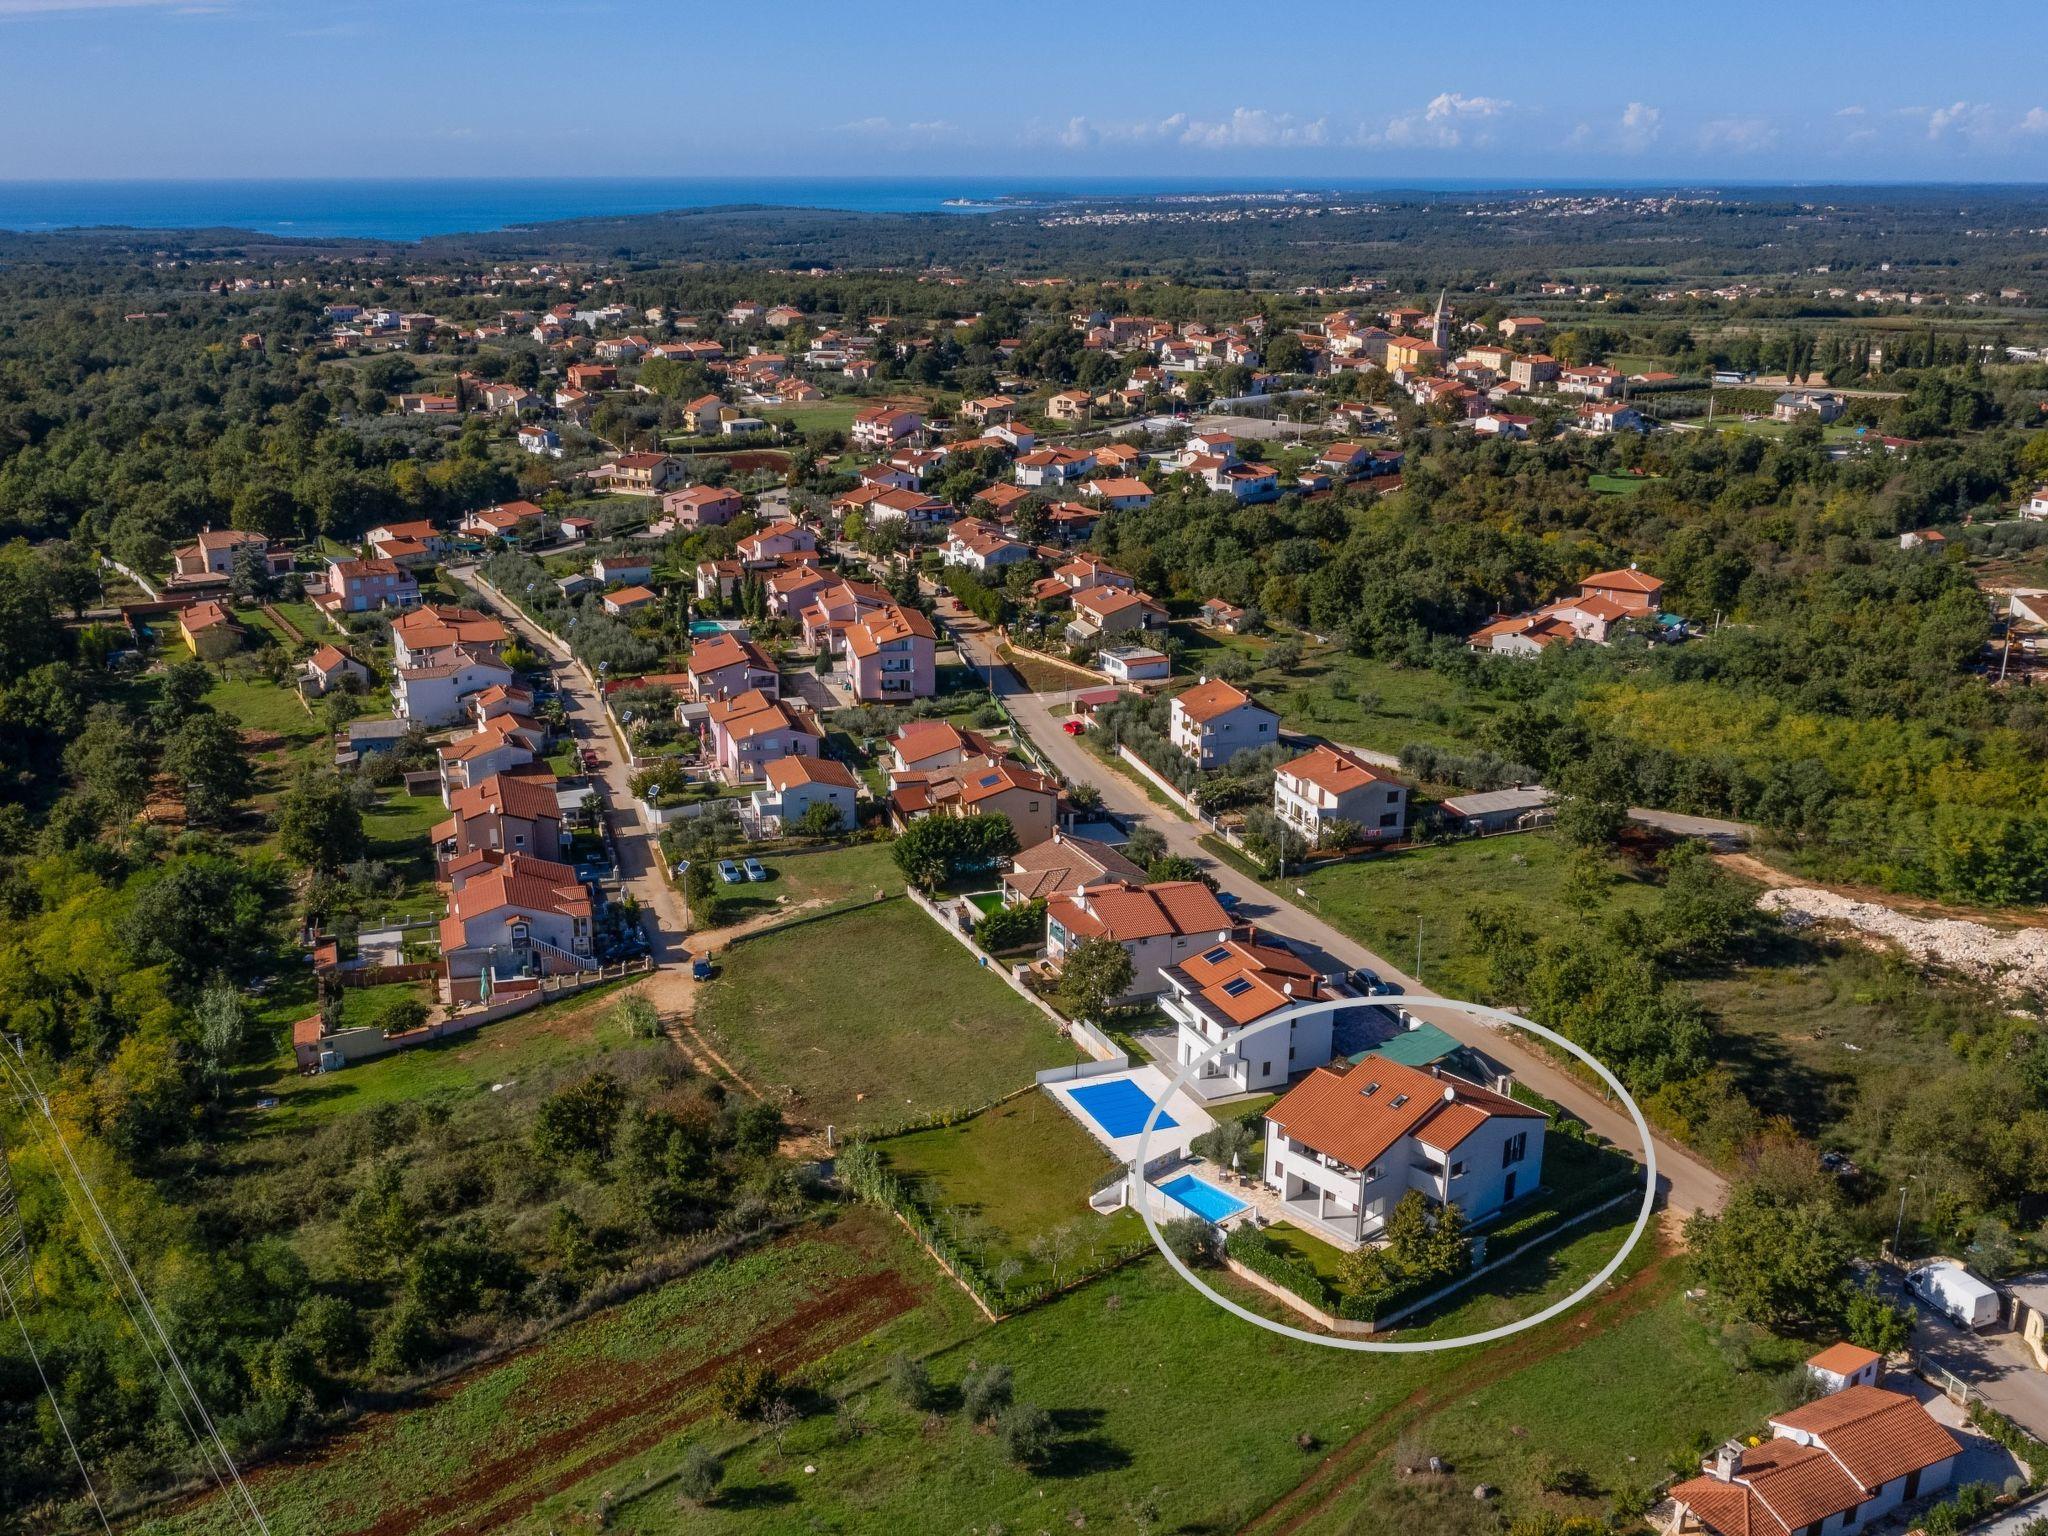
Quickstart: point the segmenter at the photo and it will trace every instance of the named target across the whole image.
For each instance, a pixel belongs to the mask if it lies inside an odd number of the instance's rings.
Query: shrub
[[[1168,1250],[1190,1267],[1211,1264],[1216,1256],[1216,1243],[1214,1230],[1208,1222],[1199,1217],[1189,1216],[1166,1222],[1162,1228],[1162,1236]]]
[[[1038,944],[1045,932],[1046,902],[1040,899],[1019,906],[999,908],[981,918],[975,927],[974,934],[977,945],[992,954]]]
[[[891,1390],[904,1408],[921,1412],[930,1410],[935,1401],[935,1392],[928,1368],[922,1360],[908,1354],[900,1352],[891,1358],[890,1367]]]
[[[378,1025],[384,1036],[396,1036],[420,1028],[426,1024],[430,1011],[425,1001],[413,995],[392,1000],[379,1012]]]
[[[963,1408],[969,1421],[976,1424],[987,1424],[995,1421],[1011,1406],[1013,1399],[1013,1385],[1011,1369],[1007,1364],[998,1363],[969,1374],[962,1383]]]
[[[1024,1402],[1015,1404],[1003,1413],[999,1422],[999,1429],[1006,1453],[1015,1465],[1026,1466],[1041,1464],[1051,1452],[1055,1444],[1056,1434],[1051,1416],[1036,1403]]]
[[[724,1467],[721,1458],[707,1447],[693,1444],[685,1454],[676,1471],[675,1480],[680,1500],[694,1506],[700,1506],[710,1502],[716,1495],[724,1479]]]
[[[781,1384],[777,1373],[765,1363],[757,1360],[734,1360],[720,1370],[712,1385],[713,1400],[720,1412],[734,1421],[756,1421],[764,1416],[770,1404],[779,1397]]]

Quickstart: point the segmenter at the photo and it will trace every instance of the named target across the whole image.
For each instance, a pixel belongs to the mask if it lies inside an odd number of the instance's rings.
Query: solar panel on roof
[[[1000,782],[1000,775],[990,772],[979,779],[979,787],[991,787]]]
[[[1207,951],[1201,958],[1207,963],[1220,963],[1229,958],[1229,952],[1227,948],[1220,946]]]
[[[1252,983],[1242,977],[1237,977],[1226,983],[1223,988],[1226,995],[1234,998],[1238,997],[1251,990]]]

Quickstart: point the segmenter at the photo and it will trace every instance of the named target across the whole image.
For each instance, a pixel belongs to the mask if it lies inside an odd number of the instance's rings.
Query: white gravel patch
[[[1944,967],[2013,995],[2048,994],[2048,928],[1997,929],[1968,920],[1916,918],[1875,903],[1856,900],[1820,888],[1794,887],[1766,891],[1757,904],[1797,929],[1822,924],[1846,927],[1866,940],[1892,944],[1922,963]]]

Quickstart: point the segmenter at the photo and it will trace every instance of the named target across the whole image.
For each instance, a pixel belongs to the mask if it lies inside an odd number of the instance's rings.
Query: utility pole
[[[1416,940],[1415,979],[1418,985],[1422,983],[1423,925],[1423,916],[1418,912],[1417,921]]]

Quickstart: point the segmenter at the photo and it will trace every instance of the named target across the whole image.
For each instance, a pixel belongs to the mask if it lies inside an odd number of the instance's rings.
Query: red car
[[[1077,736],[1083,733],[1086,728],[1085,722],[1077,719],[1070,719],[1062,723],[1063,732],[1071,736]]]

